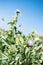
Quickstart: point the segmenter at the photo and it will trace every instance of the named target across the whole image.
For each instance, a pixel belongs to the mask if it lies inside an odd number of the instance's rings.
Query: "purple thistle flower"
[[[33,40],[29,39],[31,40],[28,40],[28,43],[27,43],[29,46],[33,46]]]

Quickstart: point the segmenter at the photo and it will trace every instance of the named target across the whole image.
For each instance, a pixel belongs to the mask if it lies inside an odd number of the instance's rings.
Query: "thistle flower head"
[[[31,40],[28,40],[27,44],[30,46],[33,46],[33,40],[29,39]]]

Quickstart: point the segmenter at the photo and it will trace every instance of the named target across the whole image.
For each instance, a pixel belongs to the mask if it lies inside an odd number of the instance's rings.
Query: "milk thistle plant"
[[[20,15],[20,10],[18,10],[16,11],[16,15],[17,16],[13,17],[12,21],[7,24],[10,24],[10,30],[4,30],[0,29],[0,65],[43,65],[43,38],[38,37],[40,36],[35,35],[35,32],[33,32],[27,36],[25,36],[22,32],[18,30],[16,25],[18,18],[19,13]]]

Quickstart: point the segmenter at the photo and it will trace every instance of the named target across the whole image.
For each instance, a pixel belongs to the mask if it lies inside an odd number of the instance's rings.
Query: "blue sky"
[[[31,32],[33,30],[35,30],[39,32],[39,33],[43,33],[43,0],[0,0],[0,28],[9,29],[9,26],[6,24],[13,18],[11,17],[15,15],[15,12],[18,8],[21,12],[21,13],[19,17],[17,25],[18,23],[18,25],[21,24],[22,25],[20,30],[25,34],[27,34]],[[2,16],[3,17],[5,18],[5,21],[1,21]]]

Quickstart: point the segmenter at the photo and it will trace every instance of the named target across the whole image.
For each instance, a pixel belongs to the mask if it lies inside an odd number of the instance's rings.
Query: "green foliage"
[[[17,30],[16,24],[17,22],[18,14],[17,13],[19,12],[16,12],[16,17],[14,17],[12,21],[7,24],[10,24],[11,27],[10,30],[5,31],[7,30],[0,30],[0,65],[43,65],[43,39],[39,38],[38,36],[34,35],[34,32],[33,32],[27,36],[24,35],[21,31]],[[31,38],[33,41],[33,46],[30,46],[26,43],[29,43],[26,41],[30,40]]]

